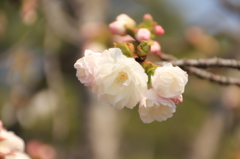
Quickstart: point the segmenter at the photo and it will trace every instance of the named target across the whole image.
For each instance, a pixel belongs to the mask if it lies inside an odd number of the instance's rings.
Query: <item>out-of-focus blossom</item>
[[[42,90],[40,91],[34,95],[26,106],[18,110],[17,114],[17,118],[22,127],[29,129],[30,128],[34,128],[37,124],[39,128],[43,127],[46,125],[44,123],[51,121],[55,114],[57,109],[58,109],[59,101],[58,97],[56,93],[50,90]]]
[[[109,24],[110,31],[111,33],[123,36],[126,35],[127,28],[131,28],[135,26],[136,24],[134,20],[127,15],[126,14],[122,14],[118,16],[117,15],[116,21],[113,22]]]
[[[161,96],[167,98],[176,98],[184,92],[185,86],[188,80],[188,76],[187,73],[180,68],[178,67],[173,67],[171,63],[167,63],[162,67],[158,67],[155,71],[154,75],[152,77],[152,85],[154,90]]]
[[[173,117],[172,116],[176,109],[176,107],[173,101],[169,99],[159,96],[153,89],[149,89],[145,94],[145,96],[141,101],[139,105],[139,112],[141,120],[145,123],[150,123],[154,121],[155,120],[161,122],[159,121],[163,121],[171,117]]]
[[[12,151],[24,151],[24,142],[21,138],[17,136],[12,132],[10,132],[4,129],[3,128],[0,132],[0,139],[1,137],[0,143],[0,147],[7,148],[11,150]]]
[[[193,26],[193,27],[188,28],[185,33],[185,36],[188,42],[192,45],[198,50],[204,53],[212,55],[218,53],[220,48],[219,49],[219,44],[217,40],[212,36],[207,34],[202,28]]]
[[[153,54],[154,54],[160,51],[161,49],[161,47],[159,43],[160,42],[154,41],[152,45],[151,44],[150,53]]]
[[[36,12],[37,6],[37,0],[23,0],[22,3],[23,1],[21,12],[21,16],[23,20],[24,23],[28,25],[30,25],[34,23],[36,21],[37,17],[37,10]]]
[[[82,35],[85,39],[89,40],[89,39],[91,40],[98,36],[98,35],[106,29],[107,31],[107,27],[103,24],[98,22],[88,22],[86,23],[85,23],[81,26],[80,31],[81,37]]]
[[[154,28],[154,30],[155,34],[160,35],[160,36],[164,34],[165,32],[163,28],[159,25],[156,25]]]
[[[106,102],[112,106],[121,109],[125,106],[129,108],[133,108],[141,99],[143,95],[147,88],[147,82],[148,78],[140,64],[136,62],[133,58],[128,58],[122,54],[121,50],[117,48],[111,48],[113,49],[106,50],[102,53],[101,57],[98,62],[99,69],[97,75],[95,79],[95,83],[93,87],[93,91],[97,94],[99,99]]]
[[[97,60],[100,58],[101,53],[96,53],[92,51],[86,49],[84,57],[80,58],[74,65],[74,66],[77,70],[76,76],[78,77],[79,81],[85,85],[86,86],[92,86],[94,82],[96,74],[98,70]]]
[[[151,36],[151,32],[147,29],[145,28],[142,28],[138,29],[138,30],[135,36],[137,40],[141,42],[141,41],[145,40],[149,40]]]
[[[23,152],[25,147],[24,142],[20,137],[16,136],[13,132],[7,131],[7,130],[3,128],[2,122],[0,120],[0,154],[0,158],[7,159],[30,159],[30,157],[26,154]]]
[[[32,156],[33,158],[44,159],[56,159],[56,152],[55,148],[50,145],[42,143],[42,142],[37,140],[33,140],[27,143],[27,151],[31,157]]]

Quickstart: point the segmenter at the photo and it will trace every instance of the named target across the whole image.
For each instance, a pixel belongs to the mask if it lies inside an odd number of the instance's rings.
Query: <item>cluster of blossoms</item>
[[[0,158],[3,159],[30,159],[30,158],[25,152],[24,154],[24,149],[25,147],[24,142],[20,137],[16,136],[13,132],[7,131],[7,130],[3,128],[2,122],[0,120]]]
[[[144,21],[137,28],[135,21],[123,13],[117,17],[116,21],[110,24],[110,30],[113,34],[122,35],[120,36],[129,35],[131,36],[136,40],[132,42],[122,42],[114,43],[115,47],[102,52],[95,52],[90,50],[86,50],[84,56],[75,62],[74,66],[77,70],[76,74],[80,82],[87,86],[91,87],[92,91],[96,94],[99,100],[103,101],[116,108],[120,109],[127,107],[131,109],[138,105],[140,117],[144,123],[149,123],[155,120],[162,121],[173,116],[172,115],[176,109],[176,104],[182,101],[182,94],[188,79],[188,74],[178,67],[174,67],[169,62],[162,66],[158,66],[146,60],[146,58],[149,53],[160,52],[160,47],[159,43],[153,40],[156,35],[161,35],[165,32],[160,25],[153,21],[152,17],[148,14],[144,16]]]

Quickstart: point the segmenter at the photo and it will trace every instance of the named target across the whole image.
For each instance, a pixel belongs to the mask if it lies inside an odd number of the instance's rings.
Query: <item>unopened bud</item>
[[[141,42],[141,41],[145,40],[149,40],[151,38],[151,34],[149,30],[145,28],[140,28],[137,32],[137,34],[135,36],[137,40]]]
[[[147,41],[142,41],[139,45],[138,47],[137,45],[137,52],[139,56],[143,56],[143,57],[148,55],[149,52],[151,47],[151,42]]]
[[[165,31],[164,30],[160,25],[156,25],[154,28],[154,30],[155,34],[160,35],[160,36],[164,34]]]
[[[136,24],[134,20],[129,17],[129,16],[125,14],[120,14],[122,15],[117,16],[116,21],[115,21],[111,23],[110,22],[109,29],[110,27],[110,32],[117,35],[121,35],[122,36],[127,35],[127,30],[132,30],[135,26]]]
[[[146,20],[153,20],[153,17],[149,14],[145,14],[143,18]]]
[[[109,26],[110,32],[114,34],[123,36],[126,35],[126,29],[123,22],[121,21],[115,21],[109,24]]]
[[[126,26],[130,27],[134,27],[136,24],[136,22],[131,18],[129,16],[125,14],[119,14],[121,15],[117,16],[116,20],[119,21],[124,21]]]
[[[160,51],[161,49],[161,48],[160,44],[156,41],[154,41],[151,46],[150,53],[153,54],[154,54]]]

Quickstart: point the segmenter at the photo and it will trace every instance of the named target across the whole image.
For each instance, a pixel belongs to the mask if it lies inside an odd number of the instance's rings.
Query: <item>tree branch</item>
[[[200,68],[217,67],[222,67],[238,69],[240,70],[240,60],[230,59],[217,58],[213,58],[211,59],[189,59],[173,60],[169,61],[175,66],[182,66],[180,67],[188,66],[192,66]],[[161,62],[157,64],[160,64],[161,66]],[[166,56],[165,54],[162,56]],[[171,57],[170,59],[172,59]]]
[[[240,62],[239,60],[221,59],[222,58],[206,59],[192,60],[186,59],[180,60],[176,60],[177,58],[171,55],[165,54],[161,52],[158,52],[157,54],[160,58],[160,59],[164,61],[168,61],[172,63],[173,65],[182,67],[184,70],[200,78],[204,79],[208,79],[209,81],[223,85],[235,85],[240,87],[240,79],[236,78],[227,77],[222,75],[217,75],[209,72],[205,70],[194,67],[192,66],[203,67],[201,68],[214,67],[226,67],[240,69]],[[163,65],[164,62],[156,62],[155,64],[159,65]]]
[[[218,75],[211,73],[205,70],[200,69],[195,67],[184,67],[183,69],[190,73],[195,75],[200,78],[204,79],[208,79],[209,81],[223,85],[236,85],[240,87],[240,79]]]

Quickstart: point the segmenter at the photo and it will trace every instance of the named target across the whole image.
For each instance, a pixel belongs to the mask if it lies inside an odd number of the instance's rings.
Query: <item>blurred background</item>
[[[207,58],[218,57],[240,59],[240,0],[234,0],[134,0],[0,0],[0,118],[7,129],[13,131],[24,139],[26,143],[26,150],[33,159],[180,159],[240,159],[240,88],[236,86],[222,86],[190,75],[183,98],[184,102],[179,104],[173,117],[163,122],[154,122],[150,124],[144,124],[140,119],[137,108],[118,110],[97,101],[95,97],[88,88],[84,87],[77,79],[75,75],[76,71],[73,66],[77,59],[81,57],[85,49],[90,49],[102,51],[113,46],[113,42],[121,39],[109,34],[107,25],[114,20],[116,16],[124,12],[140,23],[144,14],[150,13],[154,18],[165,30],[165,35],[158,38],[163,52],[181,58]],[[240,78],[240,73],[236,70],[219,68],[221,69],[208,69],[215,73]]]

